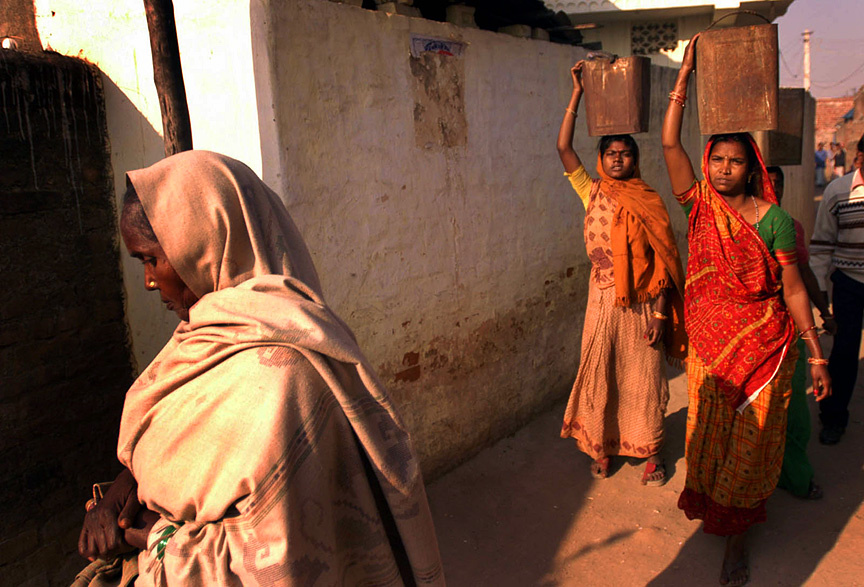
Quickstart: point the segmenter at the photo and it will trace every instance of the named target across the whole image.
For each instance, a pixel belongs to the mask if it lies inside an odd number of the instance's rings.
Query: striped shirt
[[[841,270],[850,277],[860,282],[864,282],[864,179],[859,168],[854,174],[848,174],[831,182],[825,190],[822,201],[818,210],[813,235],[810,245],[810,265],[823,291],[827,290],[827,278],[834,269]]]

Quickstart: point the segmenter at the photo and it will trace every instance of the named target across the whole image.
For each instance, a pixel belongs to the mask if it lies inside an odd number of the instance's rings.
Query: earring
[[[155,280],[152,280],[148,282],[148,287],[153,288],[157,287],[156,286],[156,284]]]

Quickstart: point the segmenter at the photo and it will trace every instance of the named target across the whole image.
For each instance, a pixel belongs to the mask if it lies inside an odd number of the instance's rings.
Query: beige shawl
[[[139,482],[139,499],[161,516],[139,558],[139,585],[444,585],[444,580],[434,530],[417,461],[408,435],[387,394],[346,325],[325,305],[314,266],[302,239],[280,200],[248,167],[223,155],[192,150],[128,174],[169,262],[199,299],[164,349],[127,392],[117,454]]]

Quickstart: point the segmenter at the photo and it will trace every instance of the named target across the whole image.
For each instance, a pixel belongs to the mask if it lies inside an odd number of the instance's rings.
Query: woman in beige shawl
[[[246,165],[211,152],[193,151],[174,155],[146,169],[130,172],[120,230],[130,254],[144,262],[146,288],[156,291],[182,321],[169,342],[126,394],[117,454],[125,469],[100,503],[88,513],[78,546],[83,556],[105,558],[134,547],[140,548],[137,585],[444,585],[444,580],[435,536],[417,460],[408,435],[389,398],[347,326],[325,304],[316,272],[304,243],[281,201]]]

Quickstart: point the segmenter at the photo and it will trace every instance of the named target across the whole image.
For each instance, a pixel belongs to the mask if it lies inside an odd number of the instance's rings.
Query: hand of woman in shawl
[[[107,559],[134,549],[124,538],[124,529],[133,527],[136,516],[142,508],[137,496],[137,483],[129,469],[124,469],[105,494],[104,498],[87,512],[79,540],[78,550],[80,554],[92,561],[97,557]]]
[[[649,321],[647,330],[644,336],[647,340],[648,346],[654,346],[662,339],[665,328],[665,321],[658,318],[652,317]]]
[[[813,385],[813,393],[817,402],[824,399],[832,394],[832,385],[831,378],[828,371],[827,365],[811,365],[811,374]]]

